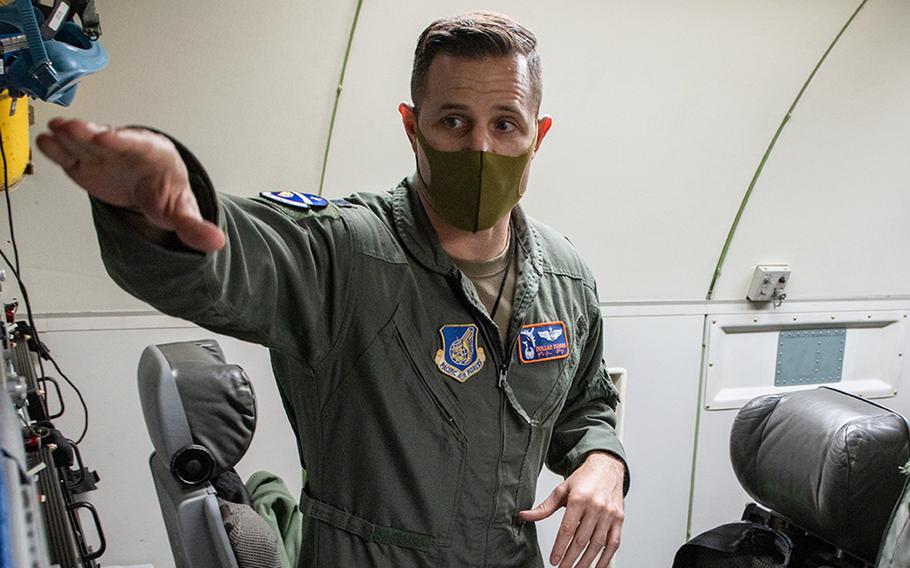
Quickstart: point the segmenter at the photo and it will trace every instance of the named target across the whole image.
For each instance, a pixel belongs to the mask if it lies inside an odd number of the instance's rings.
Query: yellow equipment
[[[2,146],[6,165],[5,170],[8,189],[13,189],[20,183],[30,166],[31,156],[29,132],[30,121],[28,97],[24,96],[15,99],[9,95],[8,90],[3,90],[0,94],[0,136],[2,136]],[[0,158],[0,192],[4,189],[2,177],[4,172],[4,161]]]

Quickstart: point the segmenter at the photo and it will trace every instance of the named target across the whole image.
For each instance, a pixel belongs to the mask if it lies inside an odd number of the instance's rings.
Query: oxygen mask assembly
[[[101,34],[100,22],[92,0],[55,0],[51,7],[36,0],[0,0],[0,42],[0,91],[7,90],[13,101],[25,95],[66,107],[73,101],[79,81],[84,77],[104,68],[108,61],[107,52],[98,40]]]

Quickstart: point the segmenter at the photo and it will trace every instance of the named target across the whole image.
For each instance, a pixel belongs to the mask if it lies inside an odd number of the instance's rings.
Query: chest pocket
[[[424,373],[414,363],[400,315],[396,312],[364,350],[349,374],[324,405],[321,415],[324,442],[327,452],[322,461],[317,507],[312,507],[313,516],[327,523],[377,542],[415,548],[448,546],[457,508],[468,441],[443,404],[428,386]],[[353,530],[365,526],[368,530]]]
[[[546,422],[556,408],[561,406],[577,367],[580,354],[585,341],[584,332],[587,328],[584,315],[579,315],[575,321],[563,321],[525,324],[520,330],[513,351],[508,381],[509,385],[507,393],[513,406],[528,422],[538,424]]]

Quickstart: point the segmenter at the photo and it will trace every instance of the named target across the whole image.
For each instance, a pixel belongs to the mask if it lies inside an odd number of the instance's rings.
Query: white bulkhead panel
[[[816,387],[824,384],[870,398],[892,397],[897,394],[901,377],[901,362],[906,345],[907,311],[865,311],[714,315],[708,319],[708,338],[705,373],[705,410],[737,409],[756,396]],[[801,331],[811,333],[816,330],[846,331],[840,340],[843,351],[842,374],[829,381],[813,381],[805,379],[806,384],[782,385],[779,372],[782,350],[781,335]]]

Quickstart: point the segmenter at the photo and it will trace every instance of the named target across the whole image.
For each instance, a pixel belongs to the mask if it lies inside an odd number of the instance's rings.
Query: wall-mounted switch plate
[[[775,301],[780,302],[786,297],[785,290],[787,284],[790,278],[790,269],[788,265],[757,265],[746,299],[755,302]]]

